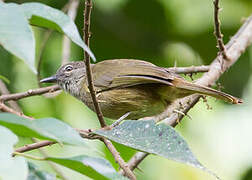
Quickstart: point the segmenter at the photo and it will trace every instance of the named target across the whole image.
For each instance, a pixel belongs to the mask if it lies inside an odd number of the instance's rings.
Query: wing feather
[[[173,79],[177,77],[174,73],[169,72],[163,68],[154,65],[154,64],[144,61],[138,60],[122,59],[118,60],[106,60],[98,63],[92,66],[94,85],[99,91],[104,91],[113,88],[128,87],[137,85],[141,84],[154,83],[160,83],[172,86]]]

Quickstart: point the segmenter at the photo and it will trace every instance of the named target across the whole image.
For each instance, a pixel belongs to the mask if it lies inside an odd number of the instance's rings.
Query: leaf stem
[[[17,155],[27,158],[35,160],[39,160],[40,161],[46,160],[46,158],[39,157],[35,156],[22,153],[18,152],[13,152],[13,155]]]

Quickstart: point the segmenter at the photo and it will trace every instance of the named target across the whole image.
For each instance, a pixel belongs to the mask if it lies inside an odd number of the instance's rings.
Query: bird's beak
[[[56,83],[57,81],[57,80],[56,76],[52,76],[50,77],[45,78],[41,80],[40,79],[40,83]]]

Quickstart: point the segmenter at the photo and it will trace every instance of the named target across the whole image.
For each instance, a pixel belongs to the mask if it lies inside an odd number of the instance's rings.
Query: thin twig
[[[177,67],[165,68],[166,70],[171,71],[178,74],[190,74],[194,73],[207,72],[209,70],[209,66],[203,65],[202,66],[198,66],[184,67]]]
[[[96,98],[96,92],[95,92],[92,78],[92,74],[90,64],[90,58],[89,54],[85,51],[84,52],[85,60],[84,60],[86,67],[86,72],[88,84],[89,89],[92,99],[96,113],[100,123],[101,127],[105,127],[106,125],[105,121],[104,120],[103,115],[99,106],[98,102]],[[83,38],[87,46],[89,47],[90,31],[90,18],[92,6],[92,0],[87,0],[85,1],[84,18],[84,26],[83,31],[84,36]]]
[[[226,46],[227,52],[231,60],[232,61],[228,61],[220,62],[219,59],[223,59],[220,57],[223,55],[218,55],[215,60],[211,64],[208,72],[204,74],[201,78],[196,81],[197,84],[204,85],[206,86],[211,85],[218,80],[218,79],[222,74],[225,71],[230,67],[237,61],[240,56],[252,42],[252,14],[246,21],[235,35],[229,42]],[[167,111],[171,112],[175,109],[180,106],[181,102],[184,106],[181,111],[185,114],[198,102],[201,96],[200,96],[196,94],[189,97],[183,98],[183,99],[176,102],[170,107],[169,107]],[[133,170],[141,163],[143,159],[147,157],[148,153],[138,152],[129,160],[128,164],[132,171]],[[166,121],[167,124],[173,126],[174,128],[183,117],[181,114],[174,113],[172,114],[166,113],[165,117],[166,116],[170,116],[169,121]],[[223,62],[224,71],[222,71],[222,64]]]
[[[47,161],[47,162],[51,167],[57,174],[62,180],[69,180],[69,178],[65,176],[65,172],[64,174],[61,169],[54,163],[50,161]],[[41,148],[37,148],[39,152],[43,157],[43,159],[46,159],[48,156],[48,154],[46,150]],[[45,144],[47,143],[48,145],[46,146],[54,144],[57,142],[44,141],[44,145]],[[35,143],[39,143],[39,141],[37,139],[33,138],[32,137],[32,141]],[[15,153],[18,151],[13,152]]]
[[[106,146],[110,151],[113,155],[113,156],[120,166],[123,170],[125,175],[126,176],[130,179],[132,180],[136,180],[136,178],[134,174],[130,169],[129,167],[121,157],[119,153],[115,148],[111,142],[112,141],[106,140],[108,139],[103,138],[103,141]]]
[[[0,110],[3,112],[7,112],[23,117],[29,119],[34,119],[30,117],[25,115],[21,112],[16,111],[13,109],[5,105],[4,103],[0,102]]]
[[[70,58],[71,52],[71,41],[65,34],[63,37],[62,54],[62,64],[64,64],[68,63]],[[76,17],[79,4],[79,0],[70,0],[68,9],[67,13],[70,18],[71,18],[74,22]]]
[[[128,165],[131,170],[133,170],[138,167],[138,165],[150,154],[142,152],[138,152],[129,160]]]
[[[5,95],[0,96],[0,102],[8,101],[13,100],[17,100],[28,97],[37,95],[41,95],[42,94],[54,92],[60,89],[61,88],[57,85],[52,85],[54,86],[50,86],[42,88],[35,89],[31,89],[25,92],[11,94]]]
[[[92,79],[92,74],[90,64],[90,57],[87,52],[84,51],[85,61],[86,66],[86,70],[88,85],[89,89],[92,99],[95,109],[96,113],[100,123],[101,127],[106,127],[106,124],[104,120],[103,115],[99,106],[96,96]],[[128,167],[124,160],[121,157],[119,153],[110,141],[104,138],[103,137],[103,141],[107,148],[109,149],[113,156],[120,166],[124,171],[126,176],[132,180],[135,180],[136,178],[134,174]],[[87,0],[85,1],[84,18],[84,30],[83,28],[84,34],[84,38],[83,38],[87,46],[89,47],[90,29],[90,18],[92,6],[92,0]]]
[[[0,80],[0,94],[3,95],[10,94],[9,90],[8,89],[2,80]],[[21,110],[19,106],[16,101],[9,101],[8,103],[10,107],[11,107],[16,110],[16,111],[21,112]]]
[[[26,145],[22,147],[16,149],[15,152],[19,152],[21,153],[29,151],[43,147],[52,145],[56,143],[56,142],[49,141],[47,140],[43,140],[45,141],[34,142],[36,143]]]
[[[219,0],[214,0],[214,19],[215,29],[214,33],[216,37],[217,42],[217,46],[219,49],[220,54],[222,55],[225,60],[229,60],[228,56],[227,55],[225,46],[223,40],[223,34],[221,32],[219,16],[220,7],[219,6]]]

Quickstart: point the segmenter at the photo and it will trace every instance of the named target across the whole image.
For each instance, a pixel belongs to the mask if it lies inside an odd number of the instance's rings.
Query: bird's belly
[[[137,86],[118,89],[114,89],[102,92],[97,94],[97,98],[104,116],[113,119],[117,119],[119,118],[128,112],[131,112],[129,116],[126,119],[136,120],[140,118],[156,115],[164,111],[167,106],[170,103],[162,99],[158,93],[157,89],[152,89],[154,88],[141,85],[142,86]],[[93,110],[94,110],[92,102],[84,103],[87,105]]]

